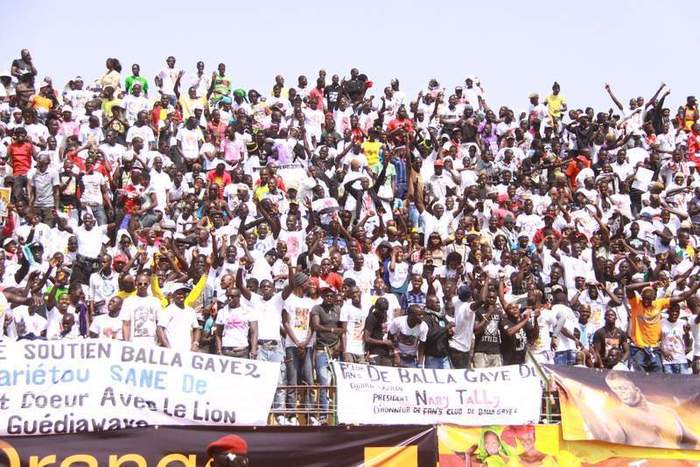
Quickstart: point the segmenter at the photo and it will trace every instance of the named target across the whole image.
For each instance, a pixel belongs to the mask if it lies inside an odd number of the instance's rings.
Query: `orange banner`
[[[548,370],[552,372],[559,388],[564,440],[595,440],[624,445],[674,449],[700,449],[700,388],[697,377],[680,375],[660,374],[649,375],[644,373],[549,366]]]

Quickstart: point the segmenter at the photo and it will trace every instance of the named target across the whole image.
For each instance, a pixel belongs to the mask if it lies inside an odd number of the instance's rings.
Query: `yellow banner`
[[[560,425],[500,426],[472,427],[463,427],[450,425],[439,425],[438,429],[439,467],[529,467],[533,466],[552,467],[618,467],[636,465],[647,467],[666,467],[697,466],[700,459],[700,451],[691,451],[634,447],[593,441],[563,441]]]
[[[620,445],[655,448],[700,450],[700,387],[695,376],[660,374],[649,375],[644,373],[587,369],[583,368],[549,366],[559,388],[563,433],[565,440],[593,440]]]

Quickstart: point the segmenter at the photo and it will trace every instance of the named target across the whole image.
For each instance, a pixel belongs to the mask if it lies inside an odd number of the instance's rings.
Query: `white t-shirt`
[[[234,309],[226,306],[218,311],[216,322],[216,327],[223,327],[222,332],[222,347],[227,347],[238,348],[249,347],[249,336],[250,322],[258,322],[258,317],[256,311],[250,307],[244,305]]]
[[[279,341],[281,337],[282,315],[282,311],[285,306],[285,301],[281,298],[281,293],[276,293],[268,301],[264,300],[260,295],[252,294],[251,299],[247,304],[258,312],[258,340],[275,340]]]
[[[454,315],[455,325],[454,334],[449,341],[449,346],[460,352],[468,352],[472,346],[474,338],[474,330],[475,312],[471,307],[471,303],[462,301],[457,297],[453,297],[452,302],[454,309]]]
[[[89,281],[89,290],[88,299],[96,303],[105,302],[111,298],[118,290],[118,274],[114,272],[108,277],[104,277],[100,271],[91,274]]]
[[[82,202],[89,205],[102,205],[103,201],[101,188],[106,184],[106,179],[100,172],[94,172],[91,174],[84,174],[81,179],[84,189],[81,198]]]
[[[389,280],[391,287],[396,289],[400,288],[405,284],[408,277],[410,267],[408,262],[404,261],[396,262],[394,266],[394,270],[389,269]]]
[[[180,308],[176,304],[171,304],[164,309],[161,306],[157,316],[157,325],[165,329],[165,335],[171,348],[180,352],[185,352],[191,350],[192,342],[192,330],[200,328],[194,309],[190,307]]]
[[[155,137],[152,129],[148,125],[138,126],[134,125],[127,130],[126,141],[128,143],[132,143],[134,137],[138,137],[142,139],[146,148],[152,143],[155,142]]]
[[[156,297],[150,296],[143,297],[137,296],[132,296],[125,299],[122,306],[120,317],[122,321],[128,321],[132,324],[130,328],[131,334],[131,341],[151,345],[156,345],[156,330],[158,314],[162,309],[160,302]]]
[[[364,355],[363,341],[362,339],[365,322],[369,309],[361,303],[361,307],[359,308],[353,305],[351,301],[346,301],[341,308],[339,317],[339,321],[347,323],[346,328],[346,345],[345,352],[356,355]]]
[[[162,89],[163,94],[170,95],[174,95],[174,86],[181,71],[180,69],[176,67],[172,68],[166,67],[159,72],[158,76],[162,82],[161,91]]]
[[[561,331],[564,328],[568,330],[572,336],[577,325],[578,321],[572,309],[565,305],[561,304],[552,305],[552,311],[555,315],[557,320],[553,334],[558,338],[558,343],[556,351],[577,350],[576,342],[572,339],[564,335]]]
[[[14,319],[15,328],[14,331],[10,337],[20,337],[31,333],[39,337],[43,331],[47,330],[47,320],[38,314],[36,313],[30,316],[28,307],[23,305],[24,306],[19,306],[12,310],[12,315]]]
[[[48,340],[57,339],[61,338],[62,324],[63,316],[56,307],[55,307],[47,311],[47,321],[46,326],[47,332],[46,336]],[[66,312],[68,314],[72,314],[74,317],[74,324],[67,336],[70,337],[75,337],[79,336],[79,316],[71,306]]]
[[[110,316],[107,314],[103,314],[95,317],[92,322],[89,331],[93,333],[97,334],[98,338],[105,338],[121,340],[123,339],[122,325],[122,321],[119,316],[115,317]]]
[[[544,308],[540,310],[540,315],[537,320],[539,329],[538,337],[532,347],[533,353],[551,352],[551,334],[554,330],[557,323],[557,317],[555,309]]]
[[[185,158],[189,160],[194,160],[199,158],[199,153],[200,149],[199,145],[200,141],[203,141],[203,137],[201,132],[198,128],[193,130],[183,127],[178,130],[177,137],[177,141],[180,142],[182,152]]]
[[[315,304],[314,300],[308,297],[299,297],[292,293],[284,303],[284,308],[287,313],[289,325],[297,340],[301,341],[307,337],[310,327],[310,314],[311,310]],[[285,347],[295,347],[296,345],[288,334],[285,338]],[[307,347],[313,345],[315,339],[311,338]]]
[[[73,228],[78,241],[78,254],[89,258],[96,259],[99,257],[103,243],[109,240],[105,235],[108,229],[107,225],[100,226],[96,225],[91,230],[87,230],[83,227]]]
[[[693,357],[700,357],[700,324],[696,323],[696,319],[692,317],[689,319],[691,327],[691,335],[693,339]]]
[[[668,360],[662,356],[662,364],[676,364],[687,363],[684,339],[684,328],[686,321],[680,319],[673,323],[664,317],[661,323],[661,349],[672,355],[672,360]],[[690,317],[694,320],[694,316]]]
[[[408,315],[404,315],[393,319],[389,326],[389,334],[398,336],[399,350],[401,354],[410,355],[417,355],[419,342],[425,342],[426,340],[429,328],[425,322],[421,322],[412,328],[408,324]]]

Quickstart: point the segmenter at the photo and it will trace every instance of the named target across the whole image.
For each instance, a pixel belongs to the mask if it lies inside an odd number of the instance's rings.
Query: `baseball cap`
[[[444,167],[444,161],[442,159],[438,159],[434,162],[434,166],[437,167]]]
[[[164,291],[165,295],[175,294],[177,292],[183,290],[185,290],[185,292],[189,292],[191,290],[191,286],[189,284],[178,282],[174,282],[168,284]]]
[[[528,99],[529,97],[530,99],[539,97],[538,93],[534,92],[533,92],[528,95]]]
[[[6,70],[0,70],[0,77],[11,77],[11,74]]]
[[[68,112],[72,113],[73,111],[72,107],[68,105],[64,105],[62,108],[62,111],[63,113]]]

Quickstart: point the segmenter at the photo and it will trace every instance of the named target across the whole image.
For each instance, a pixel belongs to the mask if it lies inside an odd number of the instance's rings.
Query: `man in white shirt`
[[[109,301],[107,305],[107,313],[95,316],[90,326],[89,331],[91,338],[106,338],[110,339],[123,340],[123,328],[120,316],[123,300],[117,296],[113,296]]]
[[[574,336],[574,330],[577,326],[578,320],[572,309],[567,305],[566,294],[563,292],[554,293],[552,311],[555,314],[557,321],[552,334],[557,338],[557,345],[554,360],[555,365],[574,366],[576,363],[577,350],[581,345],[580,341]]]
[[[398,348],[400,357],[400,366],[404,368],[412,368],[423,367],[424,361],[424,346],[427,336],[429,330],[428,326],[423,320],[424,311],[422,306],[414,304],[408,307],[407,315],[400,316],[393,319],[390,324],[388,329],[389,337],[394,343],[396,348]]]
[[[79,227],[66,227],[65,230],[75,235],[78,242],[77,257],[72,271],[71,282],[78,281],[88,286],[90,275],[99,268],[99,259],[102,249],[103,244],[109,241],[106,235],[108,229],[114,226],[114,224],[96,226],[95,216],[88,212],[83,215],[83,225]]]
[[[282,328],[282,313],[285,306],[285,301],[290,295],[293,289],[289,285],[281,292],[275,294],[272,281],[267,279],[260,281],[259,290],[260,294],[252,293],[248,288],[243,278],[244,264],[241,264],[236,276],[236,288],[240,290],[242,296],[245,300],[244,304],[258,311],[258,348],[257,360],[283,363],[285,359],[281,338]],[[284,390],[277,389],[273,403],[273,409],[279,410],[283,408],[284,398]],[[280,372],[277,385],[284,385],[286,380],[286,364],[280,364]],[[287,425],[285,415],[277,415],[276,420],[278,425]]]
[[[91,274],[89,281],[88,303],[92,309],[92,315],[99,315],[104,314],[107,305],[107,301],[119,290],[118,279],[118,274],[112,270],[112,257],[107,254],[101,255],[101,266],[100,270]]]
[[[108,195],[107,179],[101,173],[94,170],[95,160],[93,156],[88,156],[85,163],[85,172],[79,179],[79,184],[81,191],[80,203],[83,208],[90,208],[93,215],[100,226],[107,224],[107,212],[111,210],[111,202]]]
[[[164,347],[171,348],[180,352],[193,351],[197,351],[199,346],[200,328],[194,309],[185,305],[185,298],[191,289],[188,285],[184,284],[173,283],[166,295],[170,295],[172,301],[170,305],[164,309],[161,307],[157,315],[157,332],[158,338]]]
[[[124,97],[123,102],[126,112],[126,117],[129,125],[133,125],[137,118],[138,113],[142,111],[148,111],[150,107],[150,103],[148,99],[142,95],[141,83],[134,83],[130,94]]]
[[[160,302],[156,297],[148,295],[148,289],[150,285],[150,280],[148,275],[144,274],[139,274],[136,279],[135,283],[136,289],[136,295],[128,297],[124,300],[120,316],[123,323],[123,336],[124,340],[140,343],[147,346],[155,346],[157,343],[157,318],[159,313],[162,309]]]
[[[216,318],[215,329],[217,353],[232,357],[257,359],[258,322],[258,313],[254,308],[241,304],[241,293],[236,287],[231,287],[226,292],[228,304],[219,310]]]
[[[457,296],[453,297],[452,302],[454,309],[454,333],[448,343],[449,346],[448,351],[452,368],[459,369],[464,369],[469,368],[469,353],[472,347],[474,335],[475,310],[472,309],[467,288],[464,286],[458,290]]]
[[[370,309],[371,305],[368,300],[363,300],[363,294],[359,287],[355,287],[348,292],[349,298],[341,307],[339,319],[344,332],[342,337],[343,347],[343,360],[347,362],[356,363],[365,363],[364,355],[363,332],[366,319]]]
[[[155,82],[160,94],[167,97],[170,105],[175,106],[177,99],[174,90],[175,83],[179,77],[180,77],[185,73],[180,69],[175,67],[176,61],[175,57],[169,56],[166,60],[166,67],[162,69],[154,79]]]

